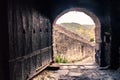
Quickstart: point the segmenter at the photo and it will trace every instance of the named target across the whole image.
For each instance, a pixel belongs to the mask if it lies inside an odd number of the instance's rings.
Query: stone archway
[[[84,8],[69,8],[71,9],[67,9],[60,13],[55,19],[53,23],[53,26],[55,24],[58,18],[59,18],[66,13],[70,11],[76,11],[83,12],[92,18],[95,24],[95,41],[96,43],[95,48],[96,50],[100,50],[101,36],[101,27],[100,22],[98,18],[95,14]]]
[[[92,55],[94,57],[92,58],[94,60],[95,59],[97,63],[100,64],[100,51],[101,51],[100,44],[101,44],[101,25],[100,25],[100,22],[97,16],[93,13],[88,10],[84,8],[70,8],[70,9],[67,9],[60,13],[55,19],[53,23],[53,27],[56,24],[56,22],[62,15],[66,14],[67,12],[69,12],[69,11],[78,11],[78,12],[82,12],[91,17],[92,20],[94,21],[94,24],[95,24],[94,32],[95,31],[95,48],[94,49],[91,49],[92,51],[96,51],[97,54],[98,55],[94,54],[94,55]],[[55,46],[53,47],[53,50]],[[82,49],[80,48],[80,50]],[[59,50],[58,52],[60,52]],[[76,56],[74,55],[74,57]],[[77,47],[77,44],[76,44]],[[69,60],[70,58],[68,59]],[[80,55],[79,56],[80,57]],[[94,56],[94,55],[96,55]],[[55,39],[56,40],[56,39]],[[53,41],[54,42],[54,41]],[[73,43],[74,44],[74,43]],[[68,49],[67,49],[68,50]],[[56,51],[56,50],[55,50]],[[64,50],[63,50],[64,51]],[[87,50],[86,50],[87,51]],[[56,53],[56,52],[55,52]],[[63,53],[63,52],[62,52]],[[72,52],[71,52],[72,53]],[[94,52],[93,52],[94,53]],[[71,54],[72,55],[72,54]],[[64,55],[65,56],[65,55]],[[67,55],[68,56],[68,55]],[[78,57],[78,56],[77,56]]]

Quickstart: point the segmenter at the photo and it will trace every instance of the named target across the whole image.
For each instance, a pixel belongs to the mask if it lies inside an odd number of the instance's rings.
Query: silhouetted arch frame
[[[90,16],[93,21],[94,21],[95,25],[95,40],[96,44],[95,48],[96,50],[100,50],[101,38],[101,25],[99,20],[97,16],[92,12],[91,12],[85,8],[69,8],[71,9],[67,9],[60,13],[55,19],[53,23],[53,26],[59,18],[66,13],[70,11],[76,11],[83,12],[87,15]]]

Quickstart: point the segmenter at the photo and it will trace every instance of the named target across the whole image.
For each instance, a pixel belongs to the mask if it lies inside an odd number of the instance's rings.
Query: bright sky
[[[66,13],[57,20],[56,23],[57,24],[68,22],[71,23],[72,22],[82,24],[91,24],[89,25],[94,24],[94,21],[90,18],[92,17],[90,17],[84,13],[82,12],[75,11],[71,11]]]

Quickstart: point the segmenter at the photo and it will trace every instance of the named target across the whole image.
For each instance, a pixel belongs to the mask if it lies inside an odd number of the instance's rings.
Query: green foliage
[[[58,63],[60,63],[61,59],[60,56],[56,56],[55,61]]]
[[[94,38],[92,38],[91,37],[90,42],[93,42],[94,40]]]
[[[64,58],[62,61],[62,63],[67,63],[67,59]]]
[[[67,60],[64,58],[63,60],[60,56],[56,56],[55,61],[58,63],[67,63]]]

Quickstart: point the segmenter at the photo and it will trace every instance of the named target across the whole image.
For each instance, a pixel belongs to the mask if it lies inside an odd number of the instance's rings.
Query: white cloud
[[[71,11],[64,14],[64,15],[59,18],[56,22],[56,24],[64,23],[65,22],[70,22],[68,23],[73,22],[81,24],[94,24],[94,22],[91,18],[91,17],[82,12],[75,11]]]

